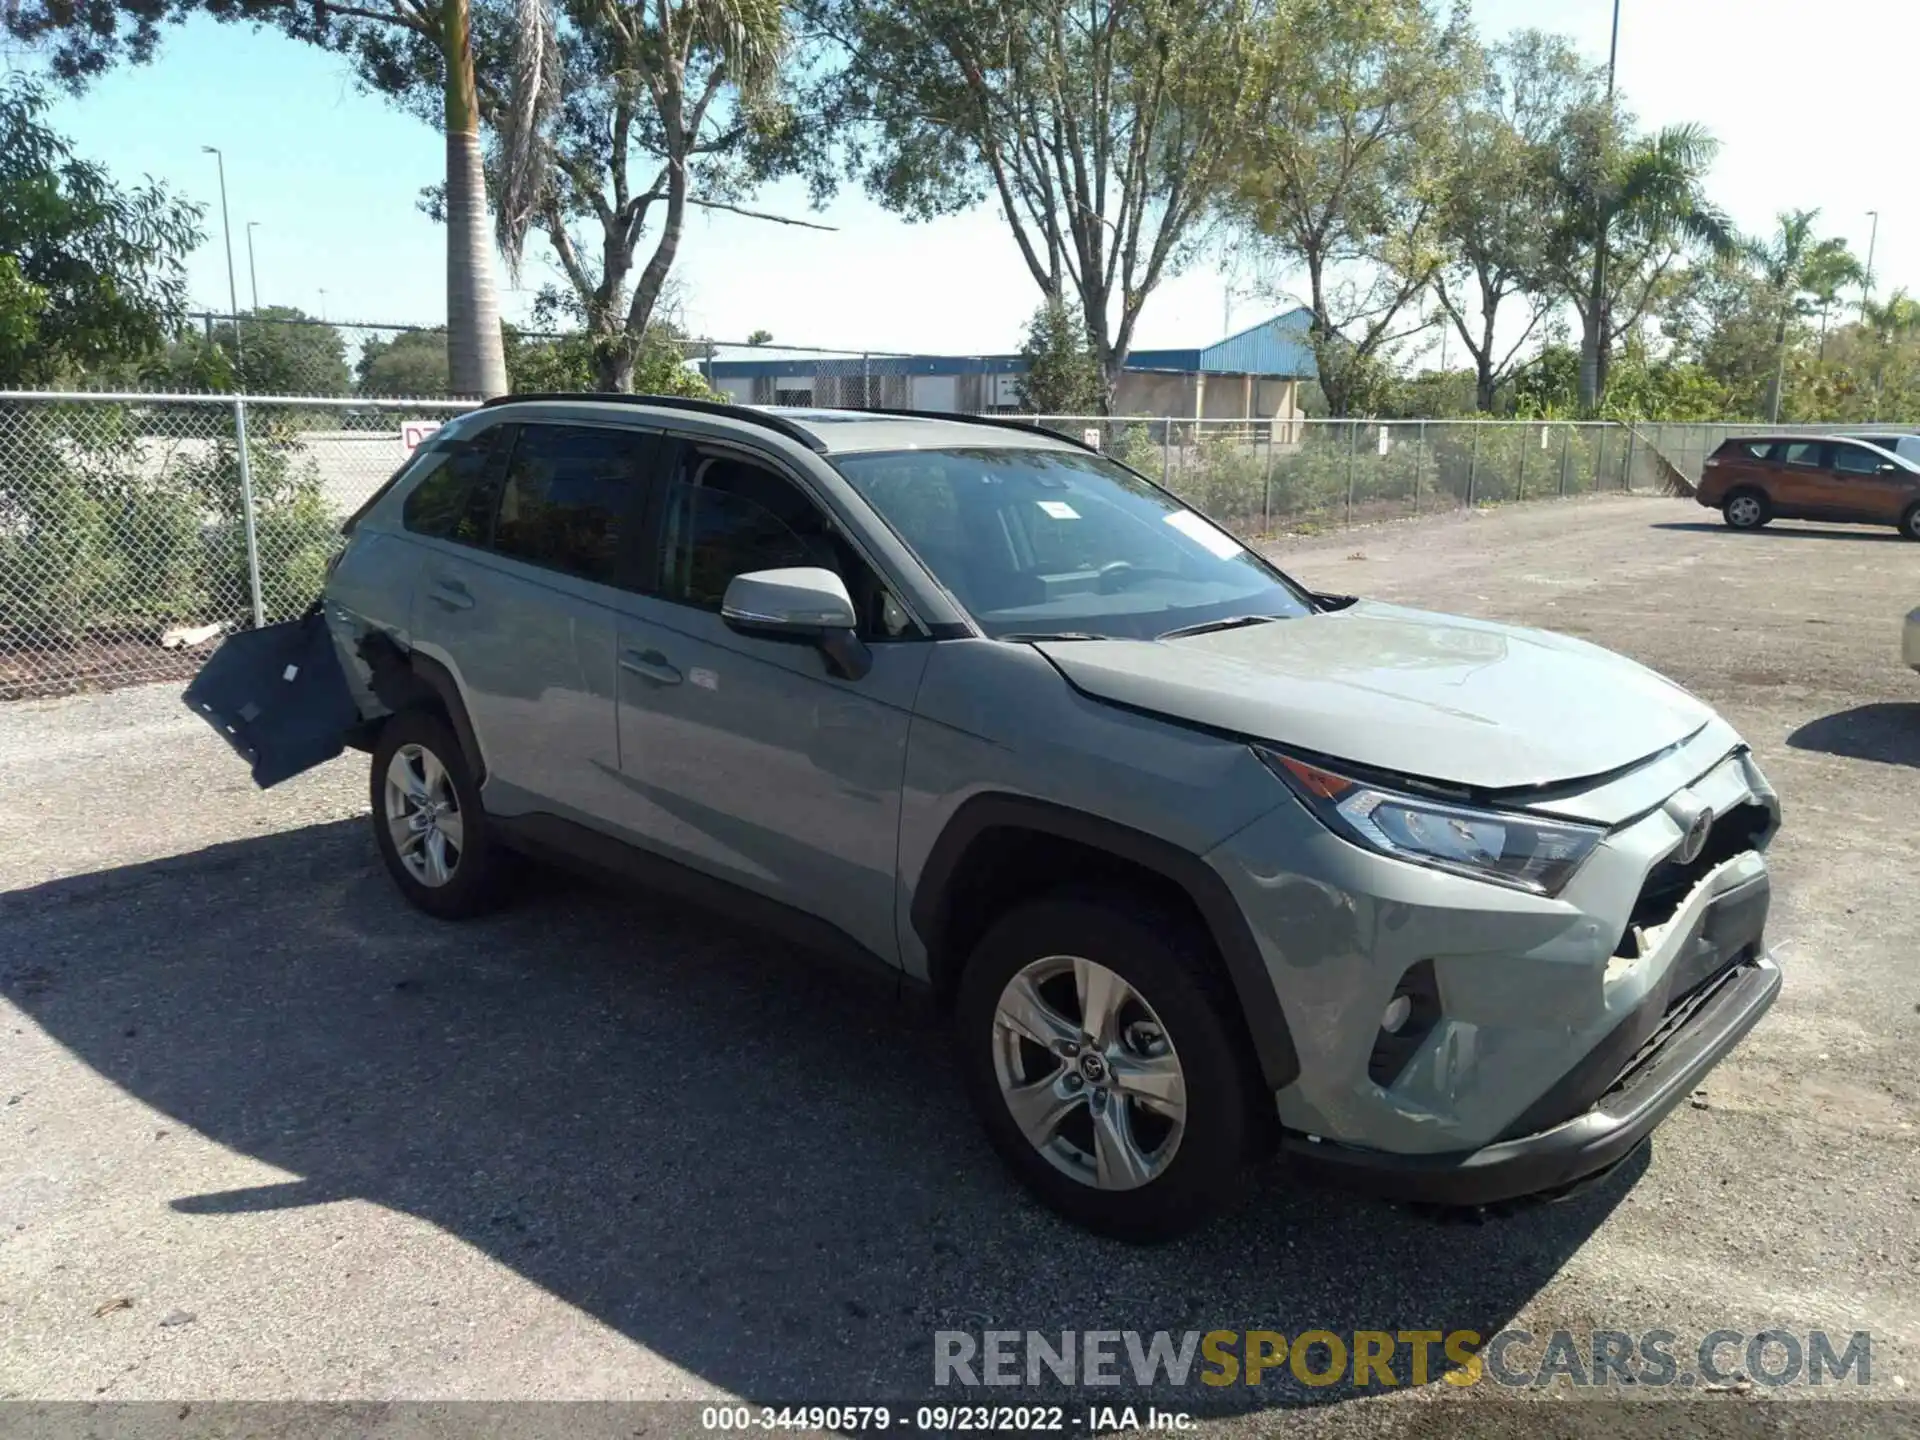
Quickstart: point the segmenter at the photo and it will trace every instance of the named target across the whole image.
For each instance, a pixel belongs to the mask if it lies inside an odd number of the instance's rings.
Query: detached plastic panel
[[[254,783],[266,789],[341,754],[347,733],[360,719],[323,616],[316,609],[301,619],[227,637],[183,693],[183,701],[248,762]]]

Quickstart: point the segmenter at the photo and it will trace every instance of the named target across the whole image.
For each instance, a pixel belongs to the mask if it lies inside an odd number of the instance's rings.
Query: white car
[[[1878,448],[1907,461],[1920,464],[1920,435],[1894,432],[1875,432],[1830,437],[1837,439],[1847,439]]]
[[[1920,609],[1915,609],[1907,614],[1903,632],[1902,652],[1905,663],[1914,670],[1920,671]]]

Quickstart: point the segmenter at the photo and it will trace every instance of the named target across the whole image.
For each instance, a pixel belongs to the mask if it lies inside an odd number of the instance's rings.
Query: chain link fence
[[[341,524],[405,459],[408,440],[465,405],[427,400],[400,404],[308,398],[197,399],[177,396],[0,394],[0,701],[190,675],[226,631],[296,617],[319,592]]]
[[[339,524],[389,477],[424,432],[468,402],[363,398],[0,393],[0,701],[190,676],[224,633],[296,617],[318,593],[339,540]],[[1502,503],[1608,491],[1676,489],[1650,439],[1627,427],[1603,423],[1282,420],[1258,421],[1036,416],[1030,422],[1096,445],[1239,533],[1259,537]]]
[[[1629,428],[1610,422],[1282,420],[1240,421],[1047,416],[1032,422],[1085,441],[1160,482],[1191,505],[1245,535],[1266,536],[1519,501],[1608,492],[1681,492],[1660,455]]]

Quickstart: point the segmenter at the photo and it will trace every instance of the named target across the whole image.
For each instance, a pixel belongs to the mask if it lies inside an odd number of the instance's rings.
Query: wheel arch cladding
[[[404,648],[384,633],[374,632],[360,642],[359,653],[369,668],[369,689],[394,716],[411,709],[426,708],[442,712],[452,729],[475,786],[483,785],[486,775],[483,755],[455,678],[442,664]]]
[[[1012,906],[1075,883],[1108,880],[1143,888],[1190,912],[1209,940],[1238,1006],[1237,1018],[1265,1085],[1277,1091],[1294,1081],[1300,1068],[1291,1036],[1261,952],[1225,881],[1197,856],[1165,840],[1100,817],[1027,797],[989,794],[963,802],[933,845],[915,888],[909,919],[928,951],[933,989],[943,1004],[951,1001],[964,961],[993,920]]]

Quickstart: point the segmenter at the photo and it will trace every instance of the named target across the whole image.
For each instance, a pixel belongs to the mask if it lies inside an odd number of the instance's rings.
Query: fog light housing
[[[1410,967],[1400,979],[1382,1014],[1381,1024],[1368,1063],[1368,1077],[1383,1089],[1395,1084],[1441,1017],[1442,1012],[1432,960],[1422,960]]]

